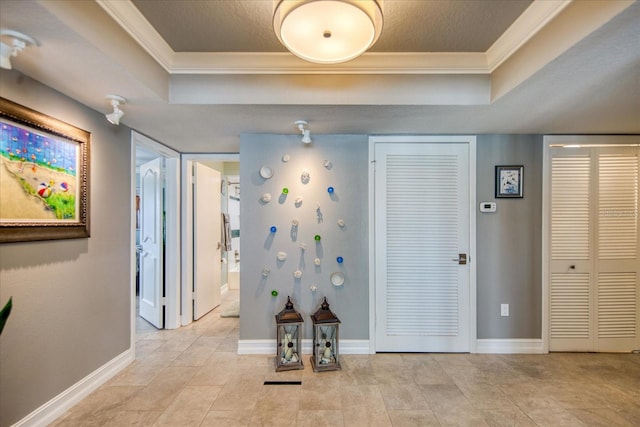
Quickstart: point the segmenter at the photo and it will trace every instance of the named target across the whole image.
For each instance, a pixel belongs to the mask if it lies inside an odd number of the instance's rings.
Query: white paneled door
[[[470,352],[470,143],[448,143],[444,141],[429,143],[375,143],[375,243],[376,351],[409,352]]]
[[[141,248],[140,259],[140,281],[139,312],[140,316],[158,328],[164,328],[163,306],[162,302],[164,289],[163,262],[163,189],[162,166],[163,158],[159,157],[140,166],[140,176],[141,184],[140,188],[141,204],[140,241]]]
[[[639,147],[616,147],[550,148],[551,187],[550,214],[551,234],[550,239],[549,346],[550,351],[630,351],[640,346],[640,272],[638,211]]]

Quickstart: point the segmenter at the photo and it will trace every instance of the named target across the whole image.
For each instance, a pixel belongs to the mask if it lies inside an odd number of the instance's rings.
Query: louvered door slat
[[[457,212],[457,160],[455,156],[441,155],[388,155],[387,160],[387,268],[387,334],[392,335],[445,335],[454,336],[458,334],[457,265],[445,260],[452,254],[458,253],[457,242],[458,217]]]
[[[375,143],[376,287],[376,351],[469,352],[469,266],[454,262],[459,253],[467,253],[469,246],[469,145],[460,143],[442,143],[438,141],[431,143]]]
[[[565,259],[570,260],[589,260],[589,250],[590,202],[589,195],[590,185],[591,161],[588,156],[575,156],[573,157],[554,157],[551,164],[552,184],[552,198],[551,221],[552,225],[551,248],[552,259],[557,260]]]
[[[638,150],[598,153],[598,189],[597,208],[598,212],[597,237],[597,268],[595,313],[596,311],[596,338],[595,349],[601,351],[626,351],[637,347],[640,322],[638,310],[640,303],[639,286],[640,261],[638,257]]]
[[[551,312],[551,339],[564,339],[589,338],[590,318],[589,274],[571,274],[557,273],[552,275],[551,300],[550,308]]]
[[[636,318],[638,314],[637,299],[637,276],[633,273],[604,273],[599,275],[598,286],[598,338],[634,338],[636,335]]]
[[[638,161],[636,156],[626,156],[610,154],[601,154],[599,158],[599,190],[598,259],[602,260],[613,259],[637,259],[637,232],[638,222],[637,218],[638,194]]]

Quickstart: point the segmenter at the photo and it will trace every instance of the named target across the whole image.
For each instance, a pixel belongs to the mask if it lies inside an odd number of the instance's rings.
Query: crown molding
[[[95,0],[130,36],[162,66],[168,73],[172,73],[173,61],[176,54],[150,23],[146,19],[130,0],[123,1],[101,0]]]
[[[367,53],[347,63],[328,65],[320,65],[306,62],[289,53],[259,52],[243,53],[175,52],[143,16],[130,0],[116,1],[108,0],[95,0],[101,7],[170,74],[489,74],[512,55],[569,4],[573,0],[535,0],[524,12],[486,52],[453,52]]]
[[[485,53],[488,66],[488,72],[492,72],[511,56],[544,27],[549,22],[553,19],[573,1],[571,0],[536,0],[514,22]]]
[[[487,74],[487,68],[485,53],[366,53],[355,59],[346,63],[326,65],[307,62],[289,53],[262,52],[242,53],[238,52],[228,53],[184,53],[180,52],[175,54],[171,74],[178,74]]]

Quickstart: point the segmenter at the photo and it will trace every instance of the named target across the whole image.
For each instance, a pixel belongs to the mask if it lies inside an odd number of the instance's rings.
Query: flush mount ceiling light
[[[352,60],[367,51],[377,40],[381,32],[383,24],[382,12],[376,0],[280,0],[276,7],[273,22],[275,33],[283,45],[295,55],[307,61],[323,64],[334,64]]]
[[[106,95],[106,99],[110,100],[110,103],[113,108],[113,112],[105,115],[105,116],[109,122],[115,125],[119,125],[119,120],[123,117],[124,113],[119,107],[120,104],[126,103],[126,99],[120,96],[116,95]]]
[[[19,52],[26,47],[31,46],[39,46],[39,42],[33,38],[17,31],[1,29],[0,32],[0,68],[7,69],[12,69],[11,58],[17,56],[18,52]]]
[[[304,127],[308,126],[308,122],[303,120],[299,120],[294,122],[294,124],[298,129],[301,133],[302,136],[301,141],[305,144],[310,144],[312,141],[310,135],[310,130]]]

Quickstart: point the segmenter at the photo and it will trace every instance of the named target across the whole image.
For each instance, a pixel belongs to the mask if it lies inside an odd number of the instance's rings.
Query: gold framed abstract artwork
[[[89,183],[90,133],[74,126],[0,97],[0,243],[89,237]]]

